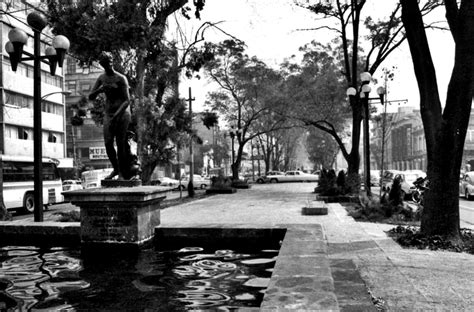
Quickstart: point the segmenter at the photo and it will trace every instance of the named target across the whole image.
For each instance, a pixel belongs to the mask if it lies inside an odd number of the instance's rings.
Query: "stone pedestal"
[[[169,188],[153,186],[141,186],[137,187],[98,188],[72,191],[63,193],[66,201],[70,201],[75,205],[80,206],[81,222],[81,243],[84,245],[140,245],[153,237],[154,232],[154,228],[160,224],[160,202],[164,199]]]

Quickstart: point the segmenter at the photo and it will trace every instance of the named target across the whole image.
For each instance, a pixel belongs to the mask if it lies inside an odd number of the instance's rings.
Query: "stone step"
[[[310,207],[303,207],[302,212],[303,215],[327,215],[328,213],[328,209],[324,201],[312,201],[314,202],[310,202]]]

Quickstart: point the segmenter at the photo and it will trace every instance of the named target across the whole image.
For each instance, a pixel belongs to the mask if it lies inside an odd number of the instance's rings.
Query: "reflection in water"
[[[263,292],[271,274],[268,269],[273,267],[278,251],[253,253],[240,253],[230,250],[219,250],[210,253],[199,247],[190,247],[175,251],[157,251],[153,249],[141,250],[137,256],[105,258],[98,256],[92,259],[81,259],[81,254],[79,250],[61,248],[42,249],[34,247],[2,247],[0,251],[0,301],[3,305],[1,309],[45,311],[109,310],[158,311],[178,311],[214,308],[231,310],[237,307],[258,307],[263,297]],[[263,283],[247,283],[254,280],[263,280]]]
[[[57,310],[60,305],[64,309],[72,307],[58,299],[59,293],[69,290],[83,289],[89,287],[88,283],[80,279],[79,272],[82,268],[80,262],[75,254],[70,254],[67,250],[55,248],[46,250],[42,250],[35,247],[2,247],[1,254],[0,279],[9,281],[9,286],[1,290],[2,295],[14,299],[7,308],[12,308],[16,307],[19,310],[42,309],[48,306],[49,302],[54,301],[54,305],[49,306]]]

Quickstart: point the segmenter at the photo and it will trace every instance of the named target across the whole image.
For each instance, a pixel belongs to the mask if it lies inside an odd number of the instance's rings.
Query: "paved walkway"
[[[212,224],[242,224],[265,227],[289,224],[320,224],[324,231],[334,284],[334,293],[337,298],[340,311],[353,311],[372,310],[357,302],[366,302],[367,294],[371,296],[379,310],[398,311],[474,311],[474,256],[464,253],[402,249],[383,232],[393,227],[391,225],[355,222],[340,204],[329,204],[329,213],[325,216],[304,216],[301,212],[302,207],[310,205],[316,196],[312,192],[314,184],[278,184],[276,185],[255,185],[250,190],[238,190],[236,194],[219,195],[164,209],[161,214],[162,225],[168,227],[178,227],[201,226]]]

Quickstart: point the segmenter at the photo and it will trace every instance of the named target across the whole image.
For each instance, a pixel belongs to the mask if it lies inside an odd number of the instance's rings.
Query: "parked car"
[[[380,170],[371,170],[370,173],[370,178],[371,186],[379,186],[380,184],[380,178],[381,180],[380,174],[381,174]]]
[[[80,180],[64,180],[62,183],[62,190],[65,191],[69,191],[83,189],[83,188],[82,184]]]
[[[257,183],[261,183],[260,184],[269,182],[271,177],[277,175],[284,175],[284,172],[278,171],[269,171],[263,176],[259,176],[256,180]]]
[[[396,175],[401,173],[403,171],[393,170],[384,170],[383,176],[381,178],[381,183],[382,191],[386,192],[390,192],[389,191],[393,182],[393,180]]]
[[[167,177],[160,177],[156,179],[151,181],[152,186],[153,185],[166,186],[170,186],[176,188],[178,188],[180,184],[178,180]]]
[[[276,175],[269,177],[269,182],[271,183],[288,182],[316,182],[319,180],[319,176],[312,174],[308,174],[301,171],[296,170],[294,171],[288,171],[283,175]]]
[[[194,188],[197,188],[204,189],[210,186],[211,184],[210,178],[206,177],[203,177],[199,175],[193,175],[193,184]],[[181,180],[181,184],[179,186],[182,190],[186,189],[188,187],[189,181],[190,176],[188,175]]]
[[[311,173],[314,175],[316,175],[318,180],[317,180],[318,182],[321,174],[321,170],[317,170]]]
[[[412,170],[400,171],[388,170],[384,172],[384,176],[382,180],[382,190],[386,192],[390,192],[394,179],[398,177],[400,178],[401,188],[403,198],[411,197],[412,192],[414,191],[415,187],[413,183],[420,177],[426,177],[426,173],[420,170]]]
[[[464,173],[461,178],[459,184],[459,194],[469,200],[470,199],[474,196],[474,171],[470,171],[465,173]]]

